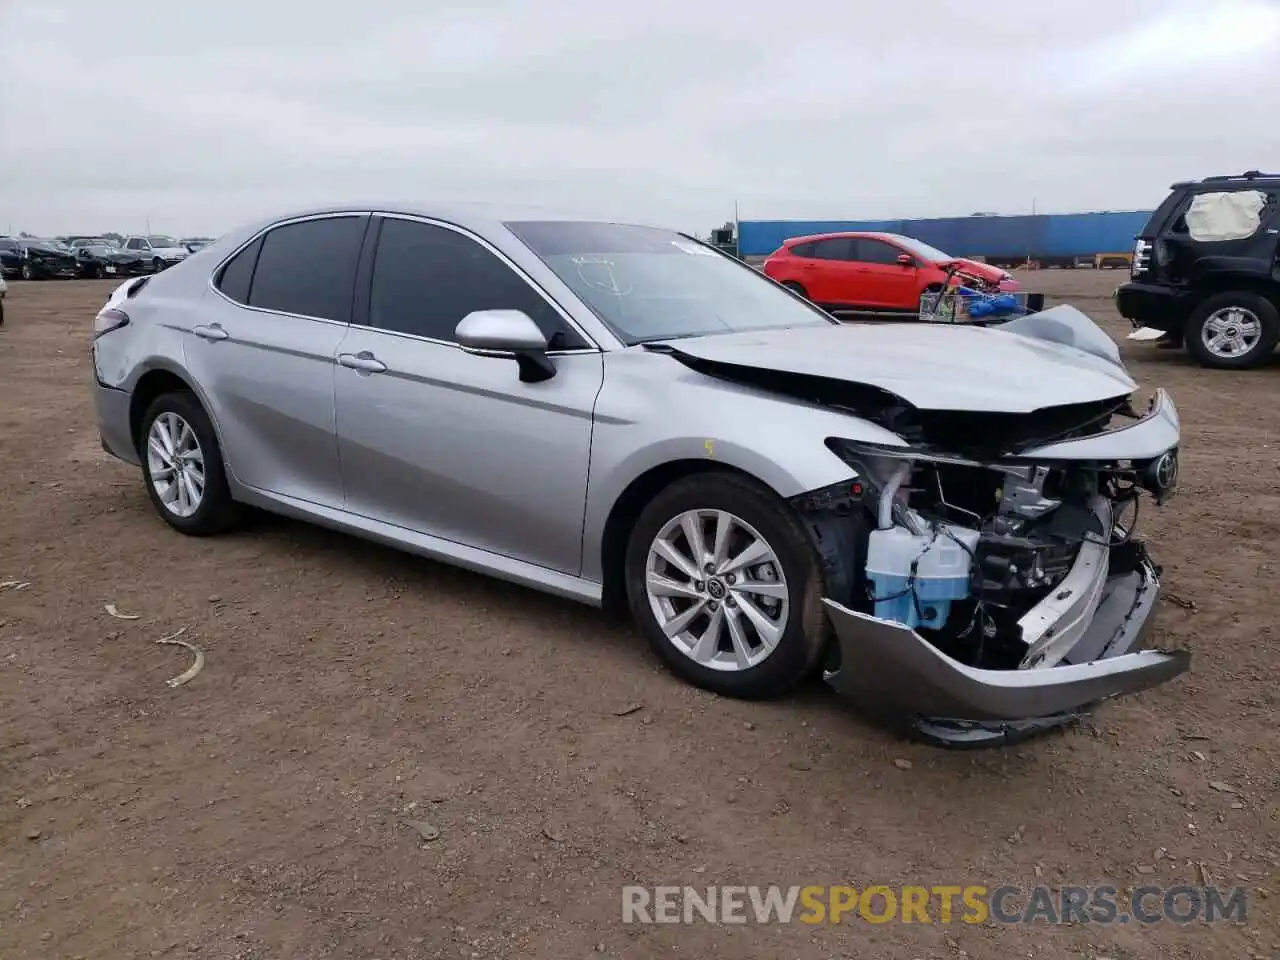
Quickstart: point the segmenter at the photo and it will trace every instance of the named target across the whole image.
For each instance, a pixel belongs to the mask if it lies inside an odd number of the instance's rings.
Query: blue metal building
[[[1132,251],[1134,240],[1150,216],[1150,211],[1125,211],[1059,215],[979,216],[906,220],[852,221],[744,220],[738,224],[738,244],[740,256],[764,256],[774,251],[789,237],[841,231],[891,232],[913,237],[955,256],[978,256],[993,260],[1019,261],[1027,258],[1050,262],[1100,254],[1123,254]]]

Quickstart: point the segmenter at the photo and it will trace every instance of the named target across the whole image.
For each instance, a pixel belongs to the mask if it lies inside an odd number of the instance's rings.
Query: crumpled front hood
[[[1119,362],[1115,346],[1095,324],[1074,308],[1060,307],[995,328],[908,322],[860,323],[714,335],[667,342],[671,350],[707,364],[753,368],[863,384],[889,391],[920,410],[1026,413],[1047,407],[1111,399],[1131,393],[1138,387]]]

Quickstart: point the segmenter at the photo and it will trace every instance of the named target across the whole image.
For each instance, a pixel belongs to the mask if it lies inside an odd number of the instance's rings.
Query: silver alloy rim
[[[1208,351],[1214,356],[1227,359],[1240,357],[1248,353],[1256,347],[1261,337],[1261,322],[1256,314],[1242,307],[1234,306],[1218,310],[1209,317],[1202,329],[1202,341]]]
[[[159,415],[150,426],[147,442],[147,462],[150,479],[159,499],[170,513],[181,518],[190,517],[200,508],[205,488],[205,470],[202,450],[195,432],[187,422],[176,413],[168,412]]]
[[[699,509],[683,512],[663,526],[650,545],[646,565],[646,591],[653,617],[675,648],[702,667],[735,673],[758,666],[774,652],[786,629],[789,612],[788,588],[782,564],[763,536],[743,520],[723,510]]]

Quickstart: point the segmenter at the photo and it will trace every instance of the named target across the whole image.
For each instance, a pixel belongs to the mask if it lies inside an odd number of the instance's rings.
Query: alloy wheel
[[[1201,331],[1202,342],[1210,354],[1225,360],[1243,356],[1255,349],[1262,335],[1262,325],[1258,316],[1250,310],[1237,306],[1229,306],[1216,311],[1205,321]]]
[[[148,433],[147,444],[147,466],[149,475],[157,495],[167,510],[177,517],[186,518],[195,514],[203,502],[205,486],[205,469],[203,452],[195,432],[187,421],[176,413],[164,412],[155,418]]]
[[[743,671],[759,665],[773,653],[785,633],[789,614],[789,594],[783,567],[775,551],[757,530],[728,511],[707,509],[685,511],[661,527],[648,550],[645,571],[645,589],[651,612],[663,633],[680,652],[703,667],[728,672]]]

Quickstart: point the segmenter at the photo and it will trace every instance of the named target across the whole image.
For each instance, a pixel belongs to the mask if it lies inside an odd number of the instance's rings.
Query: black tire
[[[2,327],[4,323],[4,302],[3,298],[0,298],[0,327]]]
[[[92,279],[103,279],[105,275],[103,266],[100,264],[95,264],[92,268],[91,275]]]
[[[34,270],[32,268],[29,263],[23,263],[20,272],[21,278],[26,281],[30,281],[36,279]]]
[[[164,262],[158,257],[152,260],[153,272],[158,273],[164,269]]]
[[[1229,291],[1209,296],[1198,304],[1191,313],[1185,326],[1184,341],[1186,349],[1201,366],[1217,369],[1250,369],[1261,365],[1271,356],[1280,338],[1280,313],[1273,302],[1258,294],[1248,291]],[[1214,313],[1236,306],[1256,316],[1261,324],[1261,334],[1252,349],[1238,355],[1225,357],[1214,354],[1204,342],[1204,328]]]
[[[219,443],[210,419],[194,394],[185,391],[162,394],[152,402],[144,415],[140,430],[138,443],[144,483],[156,511],[174,529],[191,536],[209,536],[227,532],[242,520],[243,508],[231,498]],[[154,421],[164,413],[175,413],[193,429],[203,455],[205,478],[204,492],[199,507],[188,517],[177,516],[165,506],[155,487],[148,468],[147,439]]]
[[[781,696],[812,674],[827,643],[828,627],[822,603],[823,581],[819,558],[800,522],[776,495],[751,479],[728,474],[702,474],[676,481],[662,491],[643,509],[631,532],[625,558],[625,585],[631,616],[656,655],[675,675],[693,685],[720,695],[743,699],[761,699]],[[766,540],[780,562],[788,588],[789,613],[784,633],[772,653],[757,665],[740,671],[717,670],[698,663],[683,653],[666,637],[650,607],[645,585],[648,548],[664,525],[684,512],[696,509],[728,511],[752,527]]]
[[[781,284],[786,288],[801,297],[808,299],[808,295],[806,289],[799,283],[795,281],[786,281]]]

